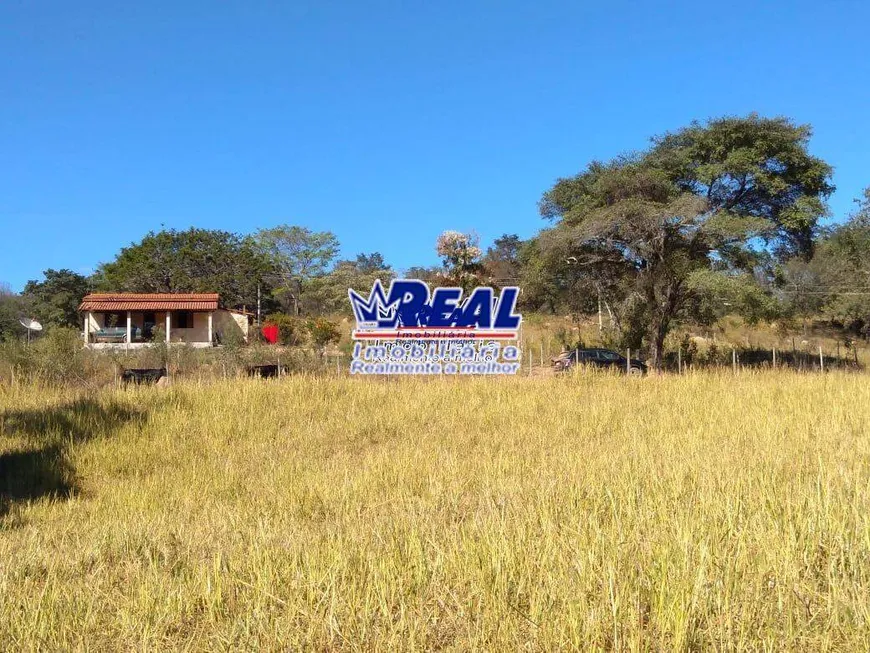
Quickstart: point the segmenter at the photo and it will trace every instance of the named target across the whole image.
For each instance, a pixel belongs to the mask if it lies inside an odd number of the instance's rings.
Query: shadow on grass
[[[0,414],[0,436],[21,438],[24,442],[20,450],[0,452],[0,518],[8,513],[15,504],[47,497],[66,499],[78,492],[75,469],[70,460],[70,446],[97,438],[111,436],[127,423],[146,418],[147,410],[140,408],[134,408],[112,401],[100,401],[84,398],[64,404],[35,409],[7,410]]]

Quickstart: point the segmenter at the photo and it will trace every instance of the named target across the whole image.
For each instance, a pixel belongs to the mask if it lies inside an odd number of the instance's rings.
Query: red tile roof
[[[176,294],[172,293],[152,294],[110,293],[96,293],[85,296],[78,311],[162,311],[171,310],[209,311],[218,309],[219,295],[215,293],[199,294]]]

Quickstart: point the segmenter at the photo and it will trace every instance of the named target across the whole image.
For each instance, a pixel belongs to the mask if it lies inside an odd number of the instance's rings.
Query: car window
[[[619,360],[620,356],[614,352],[610,351],[602,350],[598,353],[603,360],[614,361]]]

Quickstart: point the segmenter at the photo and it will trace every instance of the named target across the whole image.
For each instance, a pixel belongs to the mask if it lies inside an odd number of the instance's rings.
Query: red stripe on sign
[[[353,339],[379,339],[386,340],[400,338],[425,340],[476,339],[517,339],[519,335],[515,332],[505,331],[496,331],[484,332],[480,331],[458,332],[451,330],[430,329],[421,331],[409,332],[404,330],[400,331],[353,331]]]

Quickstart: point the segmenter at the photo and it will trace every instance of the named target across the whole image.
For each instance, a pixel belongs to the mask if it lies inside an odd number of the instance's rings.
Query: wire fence
[[[870,347],[851,342],[837,342],[833,344],[797,343],[793,342],[768,347],[738,346],[728,343],[710,343],[705,350],[679,347],[667,349],[662,355],[661,372],[680,374],[696,370],[729,369],[736,372],[743,370],[792,370],[800,372],[821,372],[837,370],[863,371],[867,369],[866,361],[870,358]],[[642,350],[621,350],[582,344],[570,347],[555,345],[552,338],[524,339],[519,342],[522,362],[521,372],[528,376],[538,376],[545,370],[552,370],[577,365],[593,368],[606,367],[619,371],[631,371],[633,359],[646,363],[649,353]],[[620,360],[583,360],[577,352],[584,349],[610,351]],[[567,361],[570,365],[562,365],[559,361]]]

